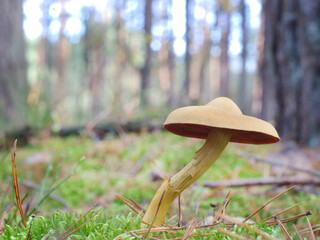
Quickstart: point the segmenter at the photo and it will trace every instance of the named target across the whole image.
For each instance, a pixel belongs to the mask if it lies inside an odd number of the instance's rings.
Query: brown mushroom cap
[[[231,99],[224,97],[220,97],[213,100],[206,105],[202,106],[195,106],[183,107],[175,110],[169,114],[164,124],[165,129],[175,134],[188,137],[206,139],[209,131],[213,129],[221,129],[231,134],[230,142],[257,144],[265,144],[274,143],[280,141],[278,134],[274,127],[269,123],[257,118],[244,115],[235,103]]]

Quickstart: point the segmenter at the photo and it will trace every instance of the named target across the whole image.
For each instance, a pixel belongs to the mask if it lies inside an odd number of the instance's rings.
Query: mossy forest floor
[[[20,148],[18,143],[16,154],[20,193],[26,213],[29,228],[25,229],[21,223],[20,215],[15,205],[15,196],[12,188],[11,153],[4,151],[0,152],[0,227],[1,239],[28,239],[31,235],[33,239],[63,239],[68,235],[60,236],[92,206],[97,206],[76,225],[74,229],[94,217],[67,239],[113,239],[123,233],[140,228],[140,216],[133,213],[115,194],[115,192],[128,199],[132,198],[145,209],[161,183],[156,178],[174,175],[193,158],[194,153],[202,144],[200,140],[184,138],[163,132],[124,134],[119,137],[111,136],[101,141],[94,141],[90,138],[80,137],[34,139],[32,143]],[[272,174],[269,165],[262,163],[253,164],[244,159],[237,157],[237,153],[248,153],[263,157],[270,152],[277,150],[278,145],[257,146],[238,144],[229,144],[219,159],[201,179],[185,191],[181,197],[182,225],[191,224],[194,217],[203,222],[211,220],[213,210],[209,203],[222,203],[230,190],[232,199],[227,208],[227,214],[233,217],[246,218],[256,209],[283,190],[289,186],[277,187],[251,187],[210,189],[203,187],[204,181],[266,177]],[[281,216],[281,218],[288,218],[311,210],[313,215],[307,217],[313,226],[320,222],[320,196],[292,190],[274,201],[256,214],[251,220],[257,222],[297,203],[304,202]],[[190,239],[205,239],[204,233],[212,234],[207,239],[238,239],[222,233],[213,227],[191,231],[193,235],[200,232],[203,236],[189,235]],[[174,232],[150,233],[146,238],[153,236],[159,239],[183,239],[187,228]],[[298,239],[293,228],[293,223],[300,230],[308,228],[307,218],[303,217],[284,225],[291,237]],[[259,228],[276,238],[285,239],[285,235],[280,230],[280,226],[270,227],[265,224],[258,224]],[[251,238],[264,238],[256,234],[248,234],[246,229],[221,225],[220,228]],[[168,219],[178,214],[178,202],[175,201],[169,213]],[[135,239],[142,235],[133,233],[118,239]],[[46,197],[47,191],[56,187],[50,196]],[[29,216],[32,210],[36,208],[34,217]],[[178,222],[176,217],[171,224]],[[309,239],[311,235],[303,235]]]

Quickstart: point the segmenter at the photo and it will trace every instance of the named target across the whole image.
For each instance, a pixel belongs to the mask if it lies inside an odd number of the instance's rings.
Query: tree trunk
[[[113,111],[117,117],[121,116],[123,104],[122,94],[122,79],[123,71],[126,67],[126,32],[124,28],[124,20],[122,16],[125,7],[126,1],[118,1],[116,7],[116,20],[115,24],[116,32],[116,43],[115,66],[115,73],[113,81],[114,81],[114,93],[113,102],[112,107],[113,105]]]
[[[229,48],[229,38],[231,27],[231,16],[230,5],[229,1],[225,1],[227,2],[221,2],[219,7],[220,9],[219,14],[221,31],[220,52],[221,50],[220,57],[220,95],[223,96],[228,97],[230,93],[229,92],[229,72],[230,74],[229,65],[229,56],[228,52]]]
[[[149,103],[148,90],[150,84],[151,66],[151,60],[152,54],[151,45],[152,35],[151,31],[152,25],[152,0],[145,0],[144,22],[144,29],[145,51],[145,60],[144,65],[141,70],[141,76],[140,97],[140,105],[143,106],[147,106],[151,103]]]
[[[67,19],[66,4],[66,0],[60,0],[61,7],[60,22],[61,26],[60,27],[59,39],[57,45],[57,71],[58,75],[57,77],[56,94],[53,95],[56,96],[56,104],[59,104],[64,98],[67,91],[66,86],[67,88],[65,77],[65,73],[66,65],[69,54],[69,49],[68,42],[64,34]]]
[[[22,26],[23,22],[22,4],[22,0],[0,0],[0,7],[1,11],[0,18],[0,56],[1,54],[0,63],[0,117],[0,126],[22,127],[23,123],[23,115],[21,112],[25,109],[26,105],[28,90],[28,85],[26,79],[26,72],[25,49],[24,35]],[[1,123],[2,120],[5,124]]]
[[[246,68],[247,54],[247,44],[248,38],[247,33],[248,35],[247,22],[247,12],[246,14],[247,9],[246,5],[245,0],[241,0],[240,3],[240,13],[242,17],[241,30],[242,28],[242,47],[241,56],[242,66],[239,84],[238,90],[239,90],[238,94],[239,102],[240,109],[242,109],[242,113],[249,114],[251,109],[250,104],[249,98],[250,94],[248,93],[247,74]]]
[[[162,46],[158,53],[159,59],[159,73],[160,87],[166,96],[166,106],[171,107],[174,103],[174,89],[175,67],[175,58],[173,48],[173,44],[174,36],[171,25],[169,27],[170,16],[172,16],[172,13],[169,13],[169,8],[165,8],[163,14],[163,20],[167,23],[168,29],[162,42]],[[172,6],[172,0],[168,0],[168,6]]]
[[[316,1],[308,0],[304,1],[294,0],[265,0],[263,3],[263,10],[265,17],[264,35],[265,37],[261,72],[263,88],[263,106],[262,113],[266,113],[275,107],[275,112],[274,117],[276,121],[278,131],[283,139],[293,140],[301,144],[306,144],[312,140],[319,131],[320,115],[316,109],[320,109],[319,93],[320,95],[320,86],[319,82],[320,74],[320,63],[319,59],[320,51],[320,19],[319,15],[320,7],[320,1]],[[275,95],[275,104],[266,104],[270,99],[272,102]],[[263,109],[267,106],[269,109]]]
[[[205,71],[207,70],[210,58],[211,40],[211,29],[206,26],[206,24],[205,23],[203,27],[204,37],[204,41],[203,46],[201,50],[200,66],[199,73],[199,94],[200,92],[199,100],[201,100],[201,102],[208,102],[207,96],[209,95],[208,90],[210,90],[206,87],[208,84],[206,81],[207,76]]]
[[[186,28],[185,39],[186,43],[185,58],[185,79],[183,85],[183,90],[181,91],[182,95],[181,97],[183,104],[188,104],[188,103],[190,99],[189,94],[190,96],[190,87],[191,79],[190,81],[191,76],[190,72],[191,68],[191,54],[190,50],[191,44],[191,24],[192,20],[191,19],[191,9],[190,5],[192,0],[186,0],[186,7],[185,11],[186,17]]]

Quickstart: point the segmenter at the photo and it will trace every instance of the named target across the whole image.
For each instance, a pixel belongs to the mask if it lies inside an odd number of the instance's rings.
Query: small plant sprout
[[[273,126],[267,122],[256,118],[244,115],[235,103],[227,97],[220,97],[203,106],[192,106],[180,108],[175,110],[169,114],[164,124],[165,129],[173,133],[181,136],[206,139],[204,144],[195,154],[191,162],[175,175],[165,180],[156,193],[143,217],[143,222],[151,224],[154,226],[161,226],[163,223],[169,208],[174,199],[178,196],[189,186],[202,176],[216,160],[225,148],[228,142],[233,142],[253,144],[268,144],[278,142],[280,139],[277,132]]]

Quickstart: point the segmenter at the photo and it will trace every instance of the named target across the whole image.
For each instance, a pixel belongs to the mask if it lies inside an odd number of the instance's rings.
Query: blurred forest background
[[[260,117],[275,124],[282,138],[313,146],[319,143],[320,117],[320,0],[314,0],[91,0],[0,0],[0,132],[24,129],[39,130],[44,129],[56,131],[64,127],[84,126],[90,123],[141,121],[148,119],[164,119],[171,109],[190,104],[204,104],[219,96],[227,96],[237,102],[243,113]]]

